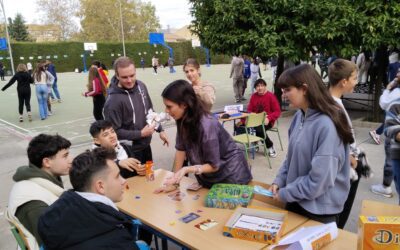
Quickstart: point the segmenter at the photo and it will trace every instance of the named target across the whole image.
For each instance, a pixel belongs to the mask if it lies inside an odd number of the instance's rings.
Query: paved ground
[[[9,230],[8,224],[2,216],[8,201],[8,195],[13,183],[11,178],[17,167],[26,164],[27,160],[25,151],[30,138],[39,132],[58,133],[68,138],[73,142],[72,155],[78,154],[90,146],[90,138],[88,134],[88,126],[93,120],[91,113],[92,106],[91,99],[81,97],[79,93],[85,89],[87,74],[65,73],[59,75],[59,88],[64,102],[54,104],[54,115],[45,121],[40,121],[37,110],[37,102],[33,91],[31,104],[33,111],[34,121],[30,123],[26,121],[22,123],[18,123],[16,88],[12,87],[5,92],[0,92],[0,104],[3,110],[0,114],[0,209],[0,250],[7,249],[15,249],[16,243]],[[353,210],[345,229],[353,232],[357,232],[357,217],[359,213],[362,200],[367,199],[380,201],[396,205],[398,198],[397,194],[392,198],[385,198],[373,194],[368,190],[371,184],[380,183],[382,179],[384,155],[383,146],[372,144],[367,131],[378,124],[355,122],[363,126],[355,126],[357,139],[368,155],[371,166],[375,173],[373,179],[361,180]],[[278,154],[277,158],[271,159],[272,169],[268,168],[267,162],[261,153],[257,153],[254,160],[251,160],[253,174],[255,179],[263,182],[270,183],[276,174],[278,169],[286,154],[287,140],[287,129],[291,120],[291,116],[280,118],[280,128],[284,151],[280,151],[276,133],[270,135],[275,144]],[[210,68],[202,67],[203,78],[213,83],[217,90],[217,102],[213,109],[220,110],[225,105],[230,104],[234,101],[229,72],[229,65],[214,65]],[[174,79],[184,78],[180,66],[175,74],[169,74],[167,69],[162,69],[158,75],[153,75],[150,69],[138,70],[138,79],[143,80],[147,85],[157,112],[163,109],[160,94],[164,87]],[[166,126],[166,131],[172,143],[169,148],[162,145],[158,135],[154,136],[152,144],[155,164],[157,168],[171,169],[174,152],[174,140],[176,132],[176,128],[172,122]],[[271,71],[262,71],[264,77],[270,84],[272,76]],[[361,114],[353,113],[352,118],[356,119]],[[231,124],[226,124],[227,130],[232,130]],[[70,186],[67,178],[65,178],[66,186]]]

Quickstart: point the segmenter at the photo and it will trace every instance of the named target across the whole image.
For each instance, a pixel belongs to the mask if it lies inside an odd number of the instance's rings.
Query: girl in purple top
[[[178,183],[185,174],[194,173],[199,183],[203,186],[209,188],[216,183],[247,184],[251,181],[252,177],[248,164],[243,153],[234,142],[231,137],[218,121],[205,110],[204,105],[197,97],[191,85],[186,80],[178,80],[169,84],[162,92],[163,101],[166,107],[165,111],[175,120],[177,125],[176,150],[174,165],[175,167],[175,174],[172,181]],[[191,166],[182,167],[186,157]]]

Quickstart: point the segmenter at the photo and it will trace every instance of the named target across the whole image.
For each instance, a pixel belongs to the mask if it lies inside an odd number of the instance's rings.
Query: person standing
[[[28,62],[26,66],[29,74],[32,75],[33,71],[33,68],[31,62]]]
[[[358,55],[356,63],[358,68],[359,68],[358,77],[359,84],[366,84],[368,80],[368,71],[371,65],[371,57],[369,52],[364,50]]]
[[[39,112],[41,119],[41,120],[45,120],[47,118],[48,114],[48,105],[47,100],[48,102],[48,96],[49,92],[48,85],[49,84],[53,82],[54,78],[51,74],[46,71],[44,63],[38,63],[34,73],[33,72],[33,76],[36,92],[39,108]]]
[[[145,68],[145,62],[143,57],[141,57],[140,64],[143,71]]]
[[[19,108],[18,106],[19,114],[19,122],[23,122],[23,106],[25,105],[28,116],[29,121],[32,121],[31,110],[30,100],[31,98],[31,89],[30,84],[34,82],[32,77],[27,71],[25,64],[19,64],[17,68],[17,72],[10,80],[1,90],[4,91],[13,84],[17,81],[17,91],[19,103]]]
[[[5,77],[4,79],[5,74],[4,70],[5,68],[2,62],[0,62],[0,77],[2,81],[5,81]]]
[[[157,74],[158,61],[158,57],[157,59],[154,55],[152,58],[152,66],[154,71],[153,74],[157,75],[158,73]]]
[[[251,93],[253,95],[255,88],[255,81],[256,83],[257,79],[262,78],[261,72],[258,61],[253,59],[251,65],[250,64],[250,69]]]
[[[186,61],[183,67],[183,70],[187,78],[190,82],[197,96],[198,96],[205,106],[206,110],[210,112],[214,103],[216,98],[214,86],[211,83],[201,80],[200,64],[198,63],[196,59],[190,58],[186,60]]]
[[[52,86],[52,88],[50,91],[50,95],[51,101],[57,101],[60,103],[62,102],[58,88],[57,81],[58,79],[55,66],[52,61],[48,60],[46,60],[46,65],[47,71],[51,73],[53,75],[54,79]],[[54,90],[54,95],[53,93]]]
[[[284,97],[288,99],[291,106],[298,109],[289,128],[289,145],[286,158],[282,164],[277,175],[270,188],[274,195],[274,199],[286,203],[286,209],[323,223],[338,222],[339,215],[342,211],[350,188],[350,177],[349,144],[353,142],[351,128],[344,113],[325,87],[316,70],[310,64],[302,64],[284,71],[278,80],[277,87],[282,88]]]
[[[173,66],[174,66],[174,59],[170,56],[168,59],[168,66],[170,71],[169,71],[170,73],[174,73],[176,72]]]
[[[231,78],[233,78],[233,87],[235,98],[236,103],[238,103],[245,99],[243,99],[243,90],[244,80],[243,76],[244,66],[244,61],[242,57],[240,56],[235,55],[232,60],[231,65],[230,79]]]
[[[242,94],[243,97],[245,92],[246,91],[248,79],[249,79],[251,74],[250,67],[251,63],[248,56],[244,56],[244,69],[243,73],[244,83]]]
[[[105,102],[106,91],[106,86],[102,78],[99,73],[99,71],[97,67],[92,65],[89,70],[88,77],[87,89],[88,91],[83,93],[82,95],[86,97],[91,96],[93,100],[93,115],[96,120],[102,120],[104,119],[103,114],[103,110]]]

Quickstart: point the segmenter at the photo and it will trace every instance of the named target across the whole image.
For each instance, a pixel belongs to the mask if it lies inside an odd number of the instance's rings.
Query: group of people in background
[[[33,72],[31,63],[18,65],[16,74],[11,78],[7,84],[3,86],[2,91],[4,91],[16,82],[17,82],[18,105],[19,119],[19,123],[24,121],[23,111],[25,105],[27,116],[29,121],[32,121],[32,117],[30,101],[31,97],[31,88],[30,84],[34,84],[38,103],[40,119],[45,120],[50,115],[52,115],[52,102],[56,101],[61,103],[61,98],[57,84],[57,73],[54,65],[51,61],[47,60],[44,62],[39,62]]]

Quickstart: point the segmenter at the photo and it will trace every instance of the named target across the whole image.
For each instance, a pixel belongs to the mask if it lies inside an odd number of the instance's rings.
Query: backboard
[[[84,46],[84,50],[87,51],[91,51],[92,54],[93,52],[93,51],[97,50],[97,43],[86,43],[85,41]]]

